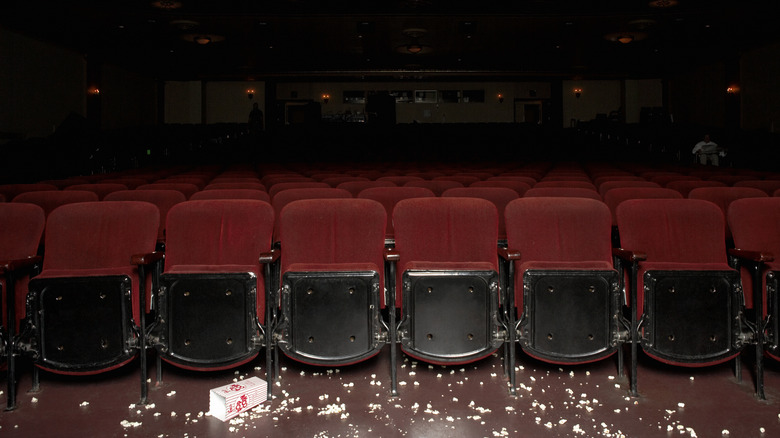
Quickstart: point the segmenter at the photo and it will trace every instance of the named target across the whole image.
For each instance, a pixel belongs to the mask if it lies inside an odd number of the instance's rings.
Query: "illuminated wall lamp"
[[[329,102],[330,96],[329,94],[322,94],[321,98],[322,98],[323,103],[326,104]]]
[[[629,35],[621,35],[617,37],[617,41],[623,44],[627,44],[632,42],[634,38],[633,36]]]
[[[727,87],[726,92],[731,95],[739,93],[740,89],[739,86],[736,85],[732,85]]]
[[[499,93],[498,94],[497,96],[499,103],[503,103],[504,99],[504,98],[503,94]]]
[[[247,95],[249,100],[253,99],[253,98],[255,91],[254,89],[250,88],[246,90]]]
[[[96,86],[90,86],[87,91],[89,95],[95,96],[99,96],[100,92],[100,89]]]
[[[580,88],[574,88],[573,92],[574,92],[576,98],[580,98],[580,97],[582,93],[582,89]]]

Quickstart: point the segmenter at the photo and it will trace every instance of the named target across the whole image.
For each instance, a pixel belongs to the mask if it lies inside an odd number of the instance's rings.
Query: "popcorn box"
[[[257,377],[250,378],[216,388],[210,390],[210,414],[215,417],[223,421],[227,421],[241,413],[250,409],[267,400],[267,382]]]

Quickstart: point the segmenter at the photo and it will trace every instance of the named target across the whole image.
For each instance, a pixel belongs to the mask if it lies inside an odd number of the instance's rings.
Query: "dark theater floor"
[[[191,373],[165,365],[163,383],[159,388],[150,383],[149,404],[139,406],[139,369],[136,363],[106,375],[78,378],[41,374],[41,392],[31,394],[31,372],[22,364],[17,410],[0,412],[0,437],[240,437],[244,436],[337,437],[500,437],[504,436],[613,437],[780,437],[780,364],[768,361],[765,375],[766,401],[760,401],[755,397],[751,366],[745,361],[741,383],[734,376],[732,363],[706,368],[671,368],[640,355],[638,378],[640,398],[628,397],[628,379],[617,375],[616,360],[611,359],[586,365],[561,367],[536,361],[521,353],[516,365],[518,394],[510,397],[499,354],[470,365],[449,367],[433,366],[398,357],[399,397],[389,396],[389,350],[387,346],[377,357],[357,365],[335,369],[309,367],[282,357],[280,364],[281,378],[274,386],[274,398],[224,423],[208,414],[210,389],[253,376],[266,377],[259,359],[235,371],[212,373]],[[149,374],[154,379],[153,359]]]

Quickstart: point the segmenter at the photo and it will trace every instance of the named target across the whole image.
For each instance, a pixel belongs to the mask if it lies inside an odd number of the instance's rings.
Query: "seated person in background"
[[[698,156],[699,164],[719,166],[719,156],[724,157],[727,149],[721,147],[716,143],[711,140],[709,134],[705,134],[704,139],[696,144],[691,152]]]

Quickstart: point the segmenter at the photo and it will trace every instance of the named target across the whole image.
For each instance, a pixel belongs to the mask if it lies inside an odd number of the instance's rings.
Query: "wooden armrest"
[[[518,260],[521,258],[521,254],[519,250],[512,249],[508,248],[498,248],[498,252],[499,256],[506,260]]]
[[[632,251],[621,248],[613,248],[612,251],[613,255],[625,260],[632,262],[643,261],[647,259],[647,255],[643,253],[637,252]]]
[[[384,256],[386,261],[397,261],[400,259],[400,255],[395,249],[391,248],[386,248],[385,251],[385,256]]]
[[[13,272],[22,269],[28,268],[40,263],[42,260],[41,256],[36,255],[34,256],[30,256],[22,259],[10,260],[0,262],[0,275],[4,275],[9,272]]]
[[[261,253],[259,257],[259,262],[265,264],[269,263],[273,263],[277,261],[280,255],[280,251],[276,249],[272,249],[271,251]]]
[[[136,254],[131,257],[131,264],[138,265],[149,265],[159,261],[164,258],[164,253],[159,251],[155,251],[150,253]]]
[[[728,250],[728,254],[739,258],[756,262],[769,262],[774,260],[774,257],[772,253],[758,251],[744,250],[736,248],[732,248]]]

